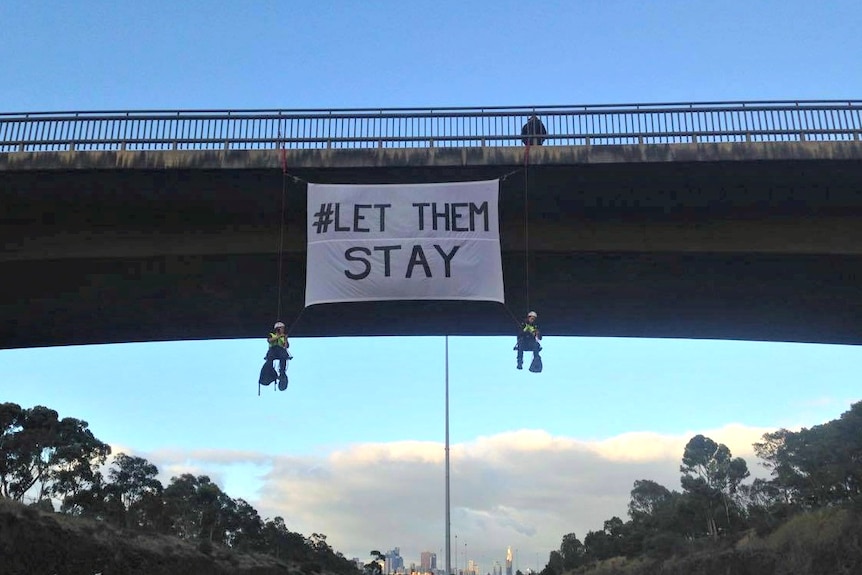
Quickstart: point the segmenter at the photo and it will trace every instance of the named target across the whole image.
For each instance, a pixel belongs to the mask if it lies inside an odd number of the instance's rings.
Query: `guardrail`
[[[261,110],[216,110],[0,113],[0,152],[132,150],[232,150],[277,149],[491,147],[522,145],[522,129],[531,115],[538,115],[547,131],[543,145],[561,146],[639,144],[689,144],[727,142],[834,141],[862,139],[862,101],[833,101],[727,102],[570,106],[417,109]]]

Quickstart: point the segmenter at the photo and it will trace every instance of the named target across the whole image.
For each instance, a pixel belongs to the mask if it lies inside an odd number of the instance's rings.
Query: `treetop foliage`
[[[772,472],[770,480],[756,479],[749,484],[743,483],[750,475],[746,461],[739,457],[734,458],[728,447],[702,435],[693,436],[684,447],[680,467],[682,492],[672,491],[650,479],[635,480],[628,505],[629,520],[625,522],[616,516],[606,521],[600,531],[588,531],[582,543],[572,532],[563,536],[559,550],[551,552],[548,563],[540,575],[557,575],[617,556],[661,559],[689,551],[697,541],[703,544],[733,541],[752,529],[762,534],[772,531],[789,517],[802,512],[840,505],[859,506],[862,487],[862,402],[857,402],[837,420],[795,432],[784,429],[764,434],[754,448],[763,465]]]
[[[95,438],[85,421],[69,418],[59,419],[57,412],[42,406],[25,409],[15,403],[1,403],[0,408],[0,497],[20,501],[32,497],[38,506],[53,509],[52,499],[59,501],[61,513],[92,518],[137,531],[170,534],[211,548],[213,544],[224,545],[241,552],[254,551],[300,562],[310,571],[328,571],[353,574],[358,572],[354,564],[327,545],[325,535],[314,533],[309,539],[290,531],[281,517],[263,520],[252,506],[242,499],[232,499],[205,475],[181,474],[164,487],[159,480],[157,467],[143,458],[120,453],[114,457],[105,477],[101,470],[111,452],[109,446]]]

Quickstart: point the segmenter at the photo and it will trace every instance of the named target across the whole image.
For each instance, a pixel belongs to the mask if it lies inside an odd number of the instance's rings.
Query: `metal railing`
[[[125,111],[80,112],[0,113],[0,152],[138,150],[340,149],[461,147],[492,147],[522,145],[522,128],[533,113],[541,119],[547,131],[544,145],[560,146],[640,144],[686,144],[732,142],[837,141],[862,140],[862,100],[830,101],[727,102],[572,106],[411,109]]]

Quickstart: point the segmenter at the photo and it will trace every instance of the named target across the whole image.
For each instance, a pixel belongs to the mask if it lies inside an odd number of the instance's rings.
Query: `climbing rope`
[[[284,217],[286,202],[286,178],[283,174],[282,183],[282,200],[281,215],[280,234],[278,250],[278,284],[277,307],[276,320],[281,319],[282,299],[283,267],[284,236],[285,234],[285,224]]]
[[[524,222],[525,244],[525,267],[524,271],[525,277],[525,295],[526,309],[530,310],[530,285],[529,280],[530,276],[529,267],[529,209],[528,197],[529,159],[530,145],[529,140],[525,148],[524,163]]]
[[[282,171],[281,206],[279,228],[280,226],[279,240],[277,252],[278,256],[277,299],[277,310],[275,318],[276,321],[281,321],[282,301],[283,271],[283,263],[284,241],[286,222],[285,223],[286,200],[286,183],[287,179],[286,160],[286,152],[280,130],[278,136],[280,150]]]

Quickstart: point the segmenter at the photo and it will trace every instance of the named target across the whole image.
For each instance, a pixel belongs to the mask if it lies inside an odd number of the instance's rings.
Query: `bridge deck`
[[[530,231],[530,306],[541,312],[543,328],[551,335],[682,337],[854,343],[862,340],[862,141],[532,148],[528,175]],[[282,179],[280,154],[274,150],[224,151],[17,152],[0,155],[0,270],[0,348],[131,341],[256,337],[271,323],[276,310],[278,225]],[[288,150],[286,163],[297,178],[318,182],[419,182],[494,178],[515,171],[501,183],[501,230],[507,305],[516,314],[525,312],[523,147],[420,150]],[[513,332],[510,312],[497,304],[438,302],[318,305],[304,311],[293,332],[296,336],[449,334],[500,335]],[[305,267],[305,185],[289,179],[284,295],[285,322],[292,322],[302,309]]]

